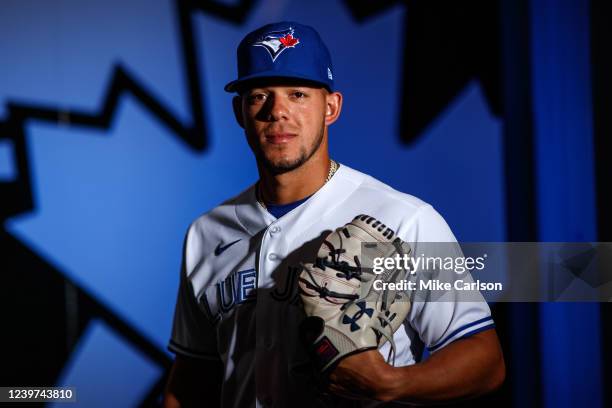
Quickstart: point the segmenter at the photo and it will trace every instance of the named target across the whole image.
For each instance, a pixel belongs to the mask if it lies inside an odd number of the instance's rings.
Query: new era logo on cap
[[[287,30],[275,31],[267,33],[251,45],[262,47],[267,51],[274,62],[281,53],[288,48],[293,48],[299,43],[299,39],[294,36],[295,31],[291,26]]]

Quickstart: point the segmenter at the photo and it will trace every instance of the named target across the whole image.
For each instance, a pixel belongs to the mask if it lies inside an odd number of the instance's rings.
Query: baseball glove
[[[343,358],[355,353],[380,347],[388,340],[391,346],[386,362],[393,362],[395,357],[395,346],[393,334],[403,322],[410,309],[410,300],[405,292],[374,289],[374,281],[395,282],[405,279],[409,271],[402,269],[385,270],[382,274],[375,274],[372,268],[365,267],[369,262],[362,257],[362,242],[368,247],[368,253],[374,257],[393,257],[411,253],[410,246],[395,235],[393,231],[371,216],[359,215],[350,222],[332,232],[325,238],[314,263],[302,264],[298,282],[301,297],[307,317],[301,325],[302,335],[313,353],[321,371],[328,372]]]

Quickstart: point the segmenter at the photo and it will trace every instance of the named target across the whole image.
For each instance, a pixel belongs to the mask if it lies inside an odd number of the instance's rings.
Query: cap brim
[[[294,80],[303,81],[310,84],[317,85],[321,85],[331,91],[333,87],[330,83],[321,81],[312,77],[298,74],[296,73],[284,71],[266,71],[242,77],[225,85],[224,90],[227,92],[236,92],[241,88],[248,85],[248,83],[252,82],[254,83],[261,79],[273,79],[277,78],[281,80]]]

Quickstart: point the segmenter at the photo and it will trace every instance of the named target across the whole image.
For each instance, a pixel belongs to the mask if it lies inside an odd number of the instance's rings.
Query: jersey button
[[[278,255],[274,253],[270,253],[268,256],[268,259],[272,261],[274,261],[278,259]]]
[[[278,226],[274,226],[270,228],[270,230],[271,234],[275,234],[280,232],[281,230],[282,229]]]

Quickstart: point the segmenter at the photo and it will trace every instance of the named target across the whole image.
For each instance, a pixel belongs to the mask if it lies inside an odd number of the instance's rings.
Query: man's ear
[[[340,114],[342,107],[343,97],[340,92],[331,92],[326,95],[326,105],[325,124],[328,126],[335,122],[338,118]]]
[[[235,118],[240,127],[244,129],[244,125],[242,113],[242,97],[238,95],[233,97],[232,102]]]

